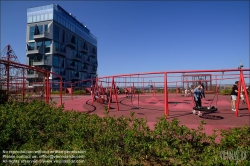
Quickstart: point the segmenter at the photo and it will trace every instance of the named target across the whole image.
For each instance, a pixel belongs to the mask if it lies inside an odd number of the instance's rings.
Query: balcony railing
[[[50,39],[49,34],[49,32],[44,32],[43,34],[35,35],[34,36],[34,40],[37,41],[44,41],[46,39]]]

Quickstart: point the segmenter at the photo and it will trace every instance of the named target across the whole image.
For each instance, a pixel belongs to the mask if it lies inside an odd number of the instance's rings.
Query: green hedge
[[[42,150],[46,151],[50,150],[81,151],[86,151],[84,161],[85,162],[78,165],[236,165],[250,165],[249,158],[250,153],[247,154],[247,159],[239,161],[239,160],[226,159],[221,157],[221,151],[250,151],[250,131],[248,126],[235,128],[228,131],[222,131],[222,138],[221,143],[215,143],[216,134],[209,136],[203,133],[204,120],[197,130],[190,129],[183,125],[176,119],[170,122],[166,121],[164,117],[159,118],[154,130],[150,130],[145,119],[139,119],[134,117],[133,111],[130,117],[119,117],[109,116],[107,112],[105,117],[100,117],[94,114],[81,113],[73,111],[64,111],[64,107],[56,107],[54,103],[47,104],[40,101],[33,101],[29,103],[8,103],[4,105],[0,105],[0,139],[1,157],[4,150],[18,151],[25,150],[33,151]]]
[[[230,95],[232,90],[232,88],[226,88],[221,90],[220,89],[220,94],[225,95]]]
[[[82,95],[86,94],[86,92],[82,90],[76,90],[72,92],[74,93],[72,94]]]

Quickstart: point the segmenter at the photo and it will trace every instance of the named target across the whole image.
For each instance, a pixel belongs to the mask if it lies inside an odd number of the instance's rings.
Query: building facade
[[[27,9],[26,49],[26,64],[42,68],[58,74],[63,78],[63,82],[76,82],[96,77],[98,64],[97,57],[97,39],[84,24],[80,22],[70,13],[66,12],[63,8],[56,4],[51,4]],[[39,74],[29,70],[27,76],[30,83],[36,81],[40,78]],[[52,83],[52,88],[56,90],[59,86],[58,81],[60,81],[58,76],[52,74],[49,79]],[[90,86],[90,82],[80,82],[72,86],[85,87]],[[69,87],[70,84],[63,83],[63,87]]]

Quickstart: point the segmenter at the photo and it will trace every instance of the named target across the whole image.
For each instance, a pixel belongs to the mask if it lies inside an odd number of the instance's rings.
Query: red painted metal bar
[[[154,81],[154,96],[156,96],[156,86]]]
[[[169,114],[168,105],[168,94],[167,79],[167,73],[165,73],[164,76],[164,96],[165,100],[164,107],[164,112],[166,118]]]
[[[240,75],[238,86],[238,93],[235,105],[236,109],[236,114],[235,114],[237,118],[239,114],[239,109],[238,111],[239,107],[240,99],[241,85],[241,80],[242,82],[241,77],[241,72]]]
[[[240,73],[241,71],[241,77],[243,90],[245,95],[246,102],[248,109],[249,113],[250,111],[250,105],[248,95],[247,93],[245,81],[243,76],[243,72],[241,69]]]
[[[144,94],[144,77],[142,83],[143,83],[142,88],[142,94]]]
[[[22,78],[23,83],[21,84],[23,84],[22,91],[22,95],[23,101],[24,103],[25,93],[25,82],[24,71],[24,67],[22,71],[23,73],[22,72],[23,76],[23,80]]]
[[[62,78],[60,78],[60,103],[62,106]]]
[[[114,86],[114,90],[116,101],[116,105],[118,112],[119,110],[118,97],[116,88],[116,84],[114,80],[114,76],[113,78],[113,82],[112,80]]]
[[[201,73],[203,72],[205,73],[210,72],[208,73],[215,72],[235,72],[239,70],[237,69],[222,69],[218,70],[187,70],[183,71],[181,70],[171,71],[167,71],[168,74],[172,74],[185,73],[199,73],[197,72]],[[163,74],[166,72],[146,72],[142,73],[138,73],[130,74],[126,74],[114,75],[114,77],[118,77],[131,76],[146,75],[155,74]],[[250,69],[241,69],[244,71],[250,71]],[[109,77],[111,76],[103,76],[101,77],[98,78],[104,78]]]
[[[50,81],[48,78],[48,95],[49,93],[48,98],[48,103],[50,101],[51,97],[51,86],[49,81]],[[50,72],[49,75],[50,77]]]
[[[134,81],[133,84],[131,91],[131,96],[135,97],[133,96],[135,96],[134,93]]]
[[[176,95],[177,97],[178,90],[177,85],[177,81],[176,83]]]
[[[111,83],[110,92],[109,100],[108,107],[108,112],[110,109],[111,100],[112,96],[112,92],[113,82]]]
[[[72,83],[70,84],[71,86],[71,100],[73,100],[73,92]]]

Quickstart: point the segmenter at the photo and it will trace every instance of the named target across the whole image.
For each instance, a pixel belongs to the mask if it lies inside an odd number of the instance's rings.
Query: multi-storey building
[[[60,75],[64,82],[75,82],[96,77],[98,64],[97,59],[97,39],[84,24],[80,22],[70,13],[66,12],[63,8],[56,4],[49,5],[41,6],[27,9],[27,22],[26,41],[27,47],[26,56],[27,54],[26,64],[42,68],[51,71]],[[39,74],[32,71],[30,71],[27,76],[29,81],[32,82],[40,78]],[[56,83],[60,79],[54,75],[50,75],[50,79],[53,83],[51,88],[57,89],[60,85]],[[83,87],[90,86],[90,82],[88,83],[79,83],[75,86]],[[63,84],[64,88],[71,84]]]

